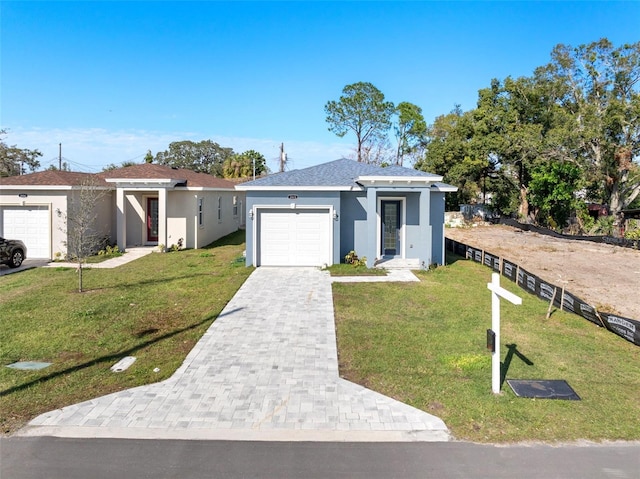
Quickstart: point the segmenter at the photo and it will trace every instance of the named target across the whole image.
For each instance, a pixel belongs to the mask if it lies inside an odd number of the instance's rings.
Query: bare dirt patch
[[[447,228],[445,233],[446,237],[486,251],[516,263],[528,271],[557,286],[565,285],[566,290],[574,294],[602,311],[615,313],[628,318],[640,320],[640,251],[606,244],[601,244],[585,241],[561,239],[524,231],[504,225],[492,225],[466,228]]]

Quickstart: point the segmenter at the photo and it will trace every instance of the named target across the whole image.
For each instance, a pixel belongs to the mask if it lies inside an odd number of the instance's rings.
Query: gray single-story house
[[[444,264],[444,233],[445,193],[456,191],[455,187],[442,183],[441,176],[399,166],[380,167],[347,159],[341,159],[304,169],[275,174],[236,186],[237,190],[246,192],[246,264],[258,266],[319,266],[336,264],[344,261],[344,256],[353,250],[360,258],[366,257],[369,268],[382,260],[401,259],[418,268],[427,268],[432,264]]]
[[[93,205],[96,219],[93,231],[124,251],[129,246],[162,246],[166,248],[181,244],[183,248],[199,248],[239,229],[244,223],[244,193],[235,190],[235,183],[207,174],[155,164],[140,164],[94,174],[51,170],[19,176],[0,178],[0,236],[25,241],[28,258],[53,259],[66,256],[68,237],[64,220],[72,205],[78,203],[81,189],[87,184],[103,192]]]

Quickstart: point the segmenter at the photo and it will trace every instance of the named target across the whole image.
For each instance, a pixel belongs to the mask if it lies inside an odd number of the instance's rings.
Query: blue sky
[[[142,160],[145,153],[165,150],[172,141],[210,139],[239,152],[252,148],[264,154],[271,169],[277,169],[278,147],[283,141],[290,160],[289,169],[301,168],[351,155],[355,144],[352,134],[340,139],[327,130],[323,105],[339,98],[343,86],[360,81],[372,82],[392,102],[410,101],[421,107],[428,123],[460,104],[465,111],[474,107],[478,90],[488,86],[492,78],[526,76],[549,61],[552,48],[560,42],[574,46],[607,37],[616,45],[640,40],[640,1],[532,2],[351,2],[79,1],[1,1],[0,125],[10,130],[5,142],[42,151],[41,165],[57,164],[58,144],[62,142],[62,157],[77,171],[99,171],[108,164]]]

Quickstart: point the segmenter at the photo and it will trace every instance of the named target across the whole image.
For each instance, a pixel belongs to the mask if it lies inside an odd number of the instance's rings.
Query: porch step
[[[379,260],[375,265],[376,268],[382,268],[390,270],[393,269],[412,270],[416,270],[420,269],[420,263],[419,259],[408,259],[394,258],[384,259]]]

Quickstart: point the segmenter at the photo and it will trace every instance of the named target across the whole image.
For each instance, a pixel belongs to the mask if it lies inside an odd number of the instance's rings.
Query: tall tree
[[[394,127],[395,135],[397,140],[396,159],[396,165],[402,166],[405,156],[411,155],[417,152],[419,148],[424,142],[427,130],[427,126],[422,113],[422,109],[416,105],[408,102],[401,102],[396,106],[397,121]]]
[[[473,136],[474,129],[472,112],[464,113],[457,105],[454,110],[448,114],[437,117],[433,124],[429,126],[426,133],[425,150],[424,156],[415,163],[414,167],[420,170],[442,175],[445,182],[449,183],[458,187],[458,192],[446,195],[447,209],[457,209],[460,204],[470,203],[477,195],[479,191],[479,178],[485,163],[474,155],[471,143]]]
[[[67,162],[63,161],[59,166],[52,164],[47,168],[47,171],[59,171],[57,170],[64,171],[71,171],[70,167]],[[115,168],[115,165],[112,166]]]
[[[493,79],[490,88],[479,90],[478,106],[474,113],[475,120],[474,145],[480,156],[484,156],[488,161],[486,167],[490,170],[496,171],[513,184],[517,193],[518,215],[524,219],[535,220],[530,215],[527,192],[532,170],[541,159],[544,148],[544,135],[548,127],[542,115],[539,100],[541,94],[535,82],[528,78],[507,79],[503,82]]]
[[[330,101],[325,105],[326,121],[330,124],[328,129],[340,137],[344,137],[350,130],[356,135],[357,145],[357,161],[362,162],[365,158],[362,145],[376,143],[376,139],[385,136],[391,125],[391,118],[394,112],[394,104],[385,100],[384,94],[372,84],[367,82],[358,82],[344,87],[338,101]]]
[[[186,141],[173,142],[169,145],[169,149],[163,152],[158,152],[155,157],[155,163],[179,168],[190,169],[197,172],[207,173],[219,177],[223,176],[223,162],[234,153],[232,148],[225,148],[210,140],[204,140],[196,143],[188,140]]]
[[[38,149],[32,150],[19,148],[15,145],[10,146],[5,143],[3,136],[7,135],[7,129],[0,129],[0,176],[4,177],[21,175],[28,171],[32,172],[41,166],[37,158],[43,155]]]
[[[119,165],[117,165],[113,163],[109,164],[103,168],[103,171],[109,171],[125,167],[134,166],[139,164],[134,161],[130,160],[125,160]]]
[[[554,47],[551,64],[538,70],[537,74],[551,82],[555,81],[564,87],[564,95],[561,99],[561,107],[570,114],[567,118],[565,132],[570,134],[569,141],[572,148],[567,148],[567,141],[557,141],[556,150],[569,151],[582,162],[592,181],[599,186],[594,190],[601,192],[601,199],[609,205],[610,212],[620,221],[621,211],[633,202],[640,193],[640,168],[637,161],[640,156],[640,42],[615,48],[608,39],[601,40],[573,48],[562,44]]]
[[[528,189],[529,203],[538,222],[543,225],[555,229],[565,226],[570,217],[580,206],[580,201],[574,193],[581,187],[581,174],[579,166],[573,162],[559,161],[546,161],[538,164],[532,171]]]
[[[265,174],[269,171],[266,165],[266,160],[262,154],[254,150],[248,150],[239,154],[235,154],[227,158],[223,164],[223,172],[224,178],[251,178],[255,175],[257,177]]]

